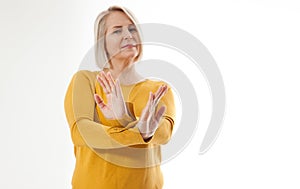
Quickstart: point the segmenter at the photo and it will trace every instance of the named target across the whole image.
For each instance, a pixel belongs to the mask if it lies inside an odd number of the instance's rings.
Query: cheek
[[[137,44],[137,48],[138,52],[140,52],[141,46],[142,45],[140,39],[138,35],[136,35],[135,34],[134,39]]]
[[[134,34],[133,36],[136,43],[140,44],[141,42],[140,43],[140,39],[138,35],[139,34]]]
[[[115,53],[115,51],[119,50],[120,42],[120,40],[115,38],[109,37],[107,38],[106,39],[106,48],[109,54],[114,53]]]

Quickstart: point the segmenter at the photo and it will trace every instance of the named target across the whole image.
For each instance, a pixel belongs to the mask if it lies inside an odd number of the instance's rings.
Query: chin
[[[132,53],[127,52],[123,54],[122,52],[122,57],[125,59],[135,59],[138,55],[138,53],[136,52],[130,52]]]

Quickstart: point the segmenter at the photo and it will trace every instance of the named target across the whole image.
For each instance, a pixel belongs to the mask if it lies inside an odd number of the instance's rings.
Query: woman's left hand
[[[158,127],[160,121],[165,112],[166,108],[165,106],[160,107],[160,108],[157,112],[155,111],[160,100],[166,93],[168,89],[166,85],[161,85],[154,95],[151,91],[149,97],[146,107],[143,110],[142,114],[139,121],[137,125],[142,136],[145,140],[151,138],[154,134],[156,130]]]
[[[107,100],[107,104],[105,104],[103,100],[98,94],[94,94],[94,97],[95,101],[99,107],[104,116],[108,119],[121,119],[128,114],[121,88],[118,80],[115,82],[110,72],[106,73],[102,71],[101,71],[99,75],[97,75],[97,79],[103,89],[105,94],[106,94]]]

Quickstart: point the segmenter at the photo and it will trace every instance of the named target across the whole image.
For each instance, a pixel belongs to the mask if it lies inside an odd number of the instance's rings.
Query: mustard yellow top
[[[161,155],[160,145],[167,143],[170,139],[172,133],[175,117],[175,108],[173,94],[171,89],[168,85],[168,91],[160,101],[158,108],[162,105],[166,105],[166,111],[153,137],[149,141],[144,141],[138,130],[135,126],[148,100],[150,91],[155,92],[165,82],[159,81],[145,80],[135,84],[127,86],[121,85],[124,98],[132,116],[124,118],[120,120],[106,120],[94,100],[94,93],[99,94],[106,103],[106,97],[100,85],[95,78],[99,71],[94,72],[82,70],[75,73],[69,85],[66,93],[64,107],[72,138],[76,160],[75,170],[73,174],[72,183],[73,189],[157,189],[161,189],[163,185],[163,177],[160,169]]]

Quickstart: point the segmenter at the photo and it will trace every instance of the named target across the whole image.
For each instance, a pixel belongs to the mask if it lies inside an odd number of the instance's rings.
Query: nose
[[[123,38],[126,39],[132,39],[133,38],[131,32],[130,33],[129,28],[127,28],[123,30],[124,32],[123,36],[124,34]]]

